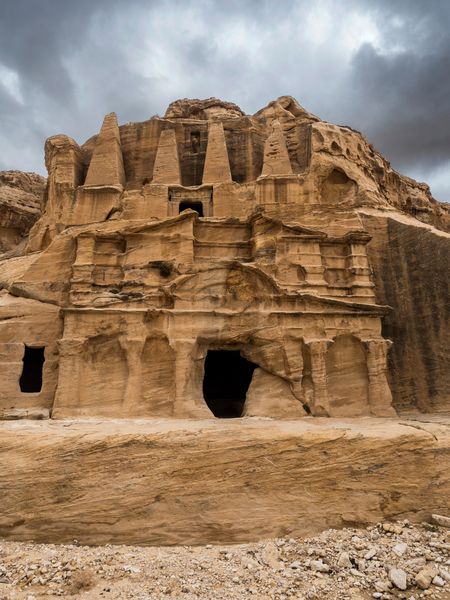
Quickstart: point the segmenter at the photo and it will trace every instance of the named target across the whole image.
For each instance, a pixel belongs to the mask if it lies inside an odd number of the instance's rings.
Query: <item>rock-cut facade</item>
[[[291,97],[282,97],[252,116],[245,115],[236,105],[218,100],[180,100],[170,105],[164,117],[118,126],[116,114],[107,114],[99,133],[81,146],[64,134],[47,139],[45,153],[48,176],[44,213],[32,229],[25,246],[0,261],[3,289],[0,293],[0,355],[5,374],[0,388],[0,409],[4,414],[31,415],[41,413],[55,418],[78,417],[140,418],[162,417],[193,418],[252,416],[282,418],[310,416],[391,416],[396,414],[387,373],[388,352],[392,343],[381,324],[391,309],[376,298],[373,269],[367,249],[371,236],[359,209],[400,210],[406,197],[417,210],[432,203],[424,187],[396,174],[361,135],[349,128],[326,124],[304,110]]]

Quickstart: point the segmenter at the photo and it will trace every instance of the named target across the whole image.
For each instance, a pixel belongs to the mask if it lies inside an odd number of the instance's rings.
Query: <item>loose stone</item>
[[[440,587],[444,587],[445,586],[445,582],[444,579],[437,575],[437,576],[434,577],[432,581],[433,585]]]
[[[395,568],[391,568],[389,571],[389,578],[392,583],[396,587],[401,590],[407,590],[407,576],[406,572],[401,569]]]

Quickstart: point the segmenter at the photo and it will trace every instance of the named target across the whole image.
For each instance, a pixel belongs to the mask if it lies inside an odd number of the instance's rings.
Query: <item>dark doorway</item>
[[[202,202],[186,201],[181,201],[179,205],[179,213],[187,209],[191,209],[195,211],[202,217],[203,215],[203,206]]]
[[[242,357],[239,351],[217,350],[208,350],[205,362],[205,371],[203,385],[203,392],[205,401],[216,418],[237,418],[242,416],[247,391],[256,365]]]
[[[37,393],[41,391],[42,385],[42,381],[43,365],[45,361],[44,353],[45,347],[31,347],[25,346],[25,350],[23,358],[23,367],[21,376],[19,382],[21,391],[25,393]]]

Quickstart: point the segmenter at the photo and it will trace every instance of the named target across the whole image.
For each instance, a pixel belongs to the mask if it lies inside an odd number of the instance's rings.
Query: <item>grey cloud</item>
[[[431,186],[434,193],[439,199],[450,201],[449,185],[443,183],[442,168],[450,164],[450,49],[449,27],[450,23],[450,3],[433,0],[424,4],[419,0],[398,1],[394,3],[382,1],[368,5],[369,12],[380,25],[380,30],[383,36],[381,49],[369,44],[363,44],[353,58],[348,78],[347,93],[348,106],[352,107],[345,116],[347,121],[364,132],[374,145],[390,159],[396,168],[413,176],[423,176]]]
[[[431,55],[418,56],[410,52],[403,52],[392,57],[384,56],[369,45],[362,47],[355,57],[351,77],[353,94],[358,100],[355,117],[355,125],[363,127],[373,142],[388,153],[396,163],[402,167],[436,164],[448,160],[450,153],[450,80],[450,40],[437,52]]]
[[[437,186],[433,191],[441,199],[450,199],[442,169],[450,163],[450,116],[449,111],[450,73],[450,3],[445,0],[377,0],[347,0],[344,9],[340,0],[288,0],[278,3],[268,0],[117,0],[2,0],[0,26],[0,64],[17,73],[24,104],[15,101],[0,82],[0,167],[43,171],[42,145],[46,136],[62,131],[82,142],[98,130],[103,114],[115,110],[121,122],[141,120],[164,112],[168,103],[176,98],[218,96],[235,102],[251,113],[281,94],[292,94],[309,110],[330,121],[352,125],[362,131],[403,172],[422,175]],[[356,15],[373,25],[377,39],[364,39],[349,52],[347,42],[359,34],[350,18]]]

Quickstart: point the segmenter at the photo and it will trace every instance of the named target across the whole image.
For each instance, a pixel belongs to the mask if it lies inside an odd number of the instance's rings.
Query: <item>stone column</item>
[[[212,415],[203,399],[202,392],[202,381],[195,365],[195,353],[197,346],[196,340],[192,339],[174,340],[171,345],[175,352],[175,395],[173,411],[173,416],[177,418],[212,418]]]
[[[311,357],[311,374],[314,390],[314,405],[311,407],[311,411],[314,416],[329,416],[329,407],[327,383],[326,362],[325,357],[331,340],[316,340],[308,343]]]
[[[283,339],[283,345],[285,354],[286,366],[286,373],[292,392],[302,405],[304,405],[304,395],[302,385],[302,381],[304,368],[302,351],[303,339],[294,335],[285,335]]]
[[[366,299],[373,300],[374,296],[374,285],[371,280],[371,271],[368,260],[366,247],[367,241],[361,242],[362,241],[357,242],[353,241],[350,245],[349,265],[351,274],[351,280],[352,294],[355,296],[359,296],[362,300]]]
[[[391,340],[379,339],[369,340],[364,341],[367,358],[367,367],[369,382],[369,402],[371,414],[375,416],[396,416],[396,412],[392,405],[392,397],[386,376],[386,364],[388,351],[392,344]]]
[[[322,292],[326,293],[327,283],[325,279],[325,270],[322,258],[320,243],[316,240],[301,240],[298,245],[299,253],[301,260],[301,265],[304,269],[306,273],[306,282],[317,289],[319,293]]]
[[[124,418],[133,417],[139,409],[142,397],[142,353],[145,345],[146,337],[127,337],[120,340],[120,344],[126,354],[128,373],[126,388],[122,407]]]
[[[88,283],[92,282],[92,275],[94,268],[94,255],[96,239],[93,235],[85,235],[81,234],[76,240],[77,246],[76,258],[73,264],[71,282],[72,284],[81,283]]]
[[[52,413],[53,418],[62,417],[75,414],[79,406],[79,385],[81,374],[81,359],[85,338],[63,338],[57,342],[59,353],[59,362],[58,381]]]

